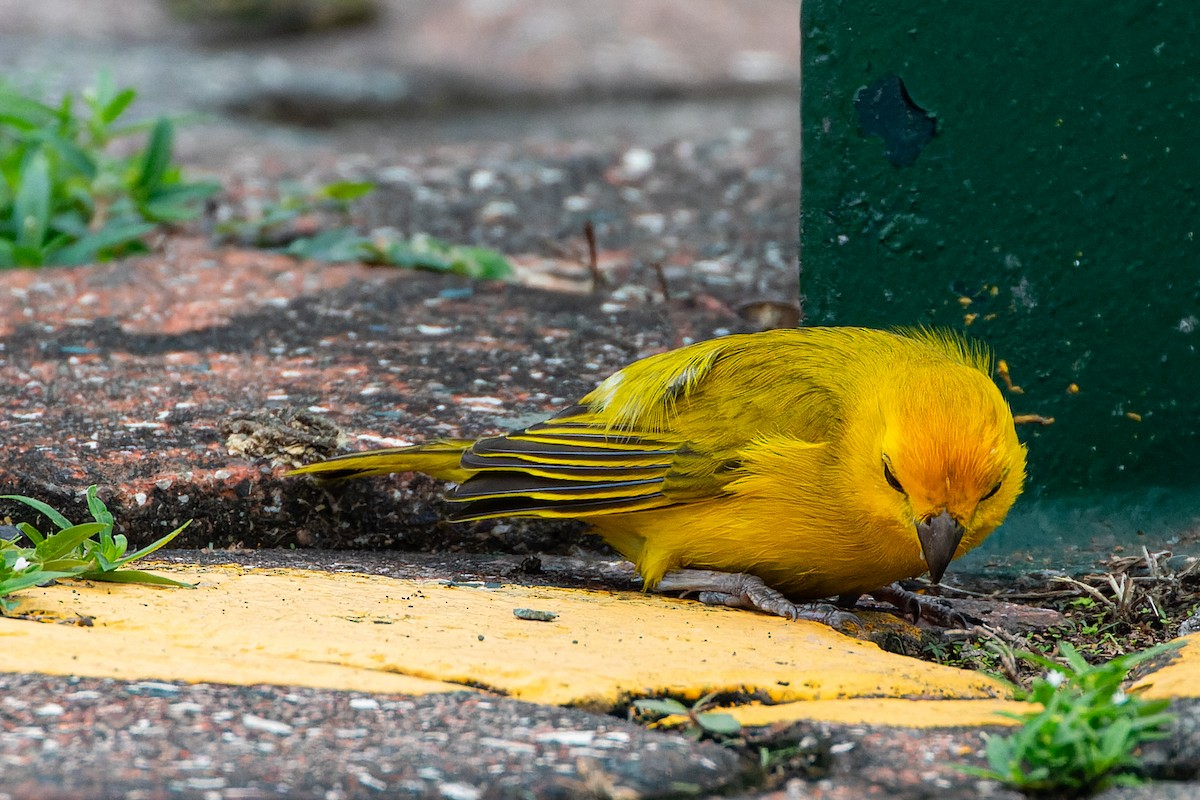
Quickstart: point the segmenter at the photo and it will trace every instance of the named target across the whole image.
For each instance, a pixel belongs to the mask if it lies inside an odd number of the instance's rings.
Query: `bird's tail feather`
[[[446,439],[413,446],[375,450],[353,453],[306,465],[290,471],[287,476],[309,474],[321,480],[338,480],[404,472],[421,472],[436,478],[460,483],[473,474],[473,470],[463,469],[461,463],[462,455],[475,441],[467,439]]]

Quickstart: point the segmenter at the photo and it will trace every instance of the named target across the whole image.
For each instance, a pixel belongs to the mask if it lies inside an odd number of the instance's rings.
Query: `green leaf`
[[[688,707],[676,700],[668,698],[666,699],[648,699],[638,700],[634,702],[634,706],[640,711],[665,715],[688,715],[690,711]]]
[[[18,502],[30,507],[49,519],[57,528],[61,529],[70,528],[73,524],[55,509],[42,501],[32,498],[19,495],[0,495],[0,499],[12,500]]]
[[[41,248],[29,247],[17,245],[13,250],[16,264],[20,266],[31,267],[44,266],[44,254]]]
[[[972,765],[967,765],[951,764],[950,767],[956,771],[973,777],[1000,782],[1004,782],[1007,778],[1007,776],[990,769],[983,768]]]
[[[98,541],[85,543],[84,548],[87,555],[95,560],[98,566],[105,571],[118,568],[127,548],[127,538],[122,534],[111,535],[111,531],[101,531]]]
[[[318,189],[315,195],[319,198],[326,198],[343,202],[349,202],[360,198],[376,190],[376,185],[371,182],[357,182],[343,181],[328,184]]]
[[[115,79],[111,70],[102,68],[98,73],[93,84],[82,92],[85,103],[94,108],[99,109],[109,102],[117,92]]]
[[[35,586],[43,585],[57,579],[65,579],[73,577],[75,573],[51,572],[35,570],[0,581],[0,596],[11,594],[17,591]]]
[[[191,525],[192,519],[188,521],[157,541],[133,553],[126,555],[117,562],[118,567],[144,557],[154,552],[163,547],[174,539],[188,527]]]
[[[509,261],[500,253],[487,248],[477,247],[465,247],[460,249],[460,256],[455,263],[461,263],[463,274],[476,278],[492,280],[506,279],[513,274],[513,269]]]
[[[62,97],[56,111],[57,121],[56,131],[59,135],[66,136],[74,136],[78,129],[73,113],[74,105],[73,95],[66,93]]]
[[[1161,738],[1167,734],[1157,730],[1174,722],[1177,716],[1172,713],[1162,713],[1138,718],[1132,722],[1132,727],[1135,733],[1145,741],[1150,737]]]
[[[437,272],[451,272],[453,268],[453,261],[427,251],[420,251],[405,243],[396,243],[385,251],[387,257],[386,262],[403,268],[418,269]]]
[[[201,202],[219,191],[221,186],[214,182],[194,182],[196,183],[178,184],[161,186],[152,192],[138,207],[146,218],[160,222],[181,222],[196,218],[201,212]]]
[[[31,140],[40,142],[49,150],[59,157],[68,170],[89,183],[96,178],[98,169],[95,157],[84,149],[55,131],[48,129],[44,129],[36,132],[31,136]]]
[[[28,523],[24,522],[18,522],[15,526],[35,545],[39,544],[45,537],[35,527]]]
[[[130,583],[188,588],[195,588],[196,584],[191,584],[148,572],[136,570],[97,571],[86,572],[76,576],[77,578],[101,582]]]
[[[1102,732],[1098,743],[1101,756],[1103,760],[1114,763],[1120,761],[1128,752],[1133,736],[1133,727],[1128,719],[1121,718],[1114,721]]]
[[[67,557],[49,559],[40,562],[41,568],[45,570],[66,573],[73,575],[91,568],[94,563],[92,559],[79,558],[76,551],[72,551]]]
[[[44,150],[37,148],[27,159],[22,169],[13,207],[13,222],[16,232],[16,246],[32,250],[38,250],[44,243],[50,219],[51,181],[50,166]]]
[[[155,224],[139,222],[117,222],[111,223],[100,230],[84,236],[73,243],[48,252],[45,259],[48,264],[75,266],[100,261],[102,254],[119,252],[133,243],[140,242],[142,238],[155,230]]]
[[[336,263],[358,261],[369,261],[376,251],[371,240],[350,228],[338,228],[320,232],[314,236],[295,239],[283,252],[298,258]]]
[[[86,500],[89,511],[96,522],[103,523],[110,531],[114,521],[113,515],[109,511],[106,505],[98,496],[98,486],[94,484],[89,486],[86,492]]]
[[[1059,654],[1067,661],[1069,667],[1076,673],[1083,673],[1088,672],[1091,668],[1088,663],[1069,642],[1061,641],[1058,645]]]
[[[145,197],[161,187],[170,162],[173,137],[173,126],[168,118],[160,117],[154,126],[142,162],[141,168],[132,187],[136,193]]]
[[[50,107],[11,90],[0,87],[0,123],[9,125],[24,131],[30,131],[55,126],[60,120],[58,112]]]
[[[704,730],[711,733],[729,736],[735,735],[741,731],[741,726],[733,716],[727,713],[719,712],[705,712],[697,715],[696,720]]]
[[[92,522],[68,527],[48,537],[36,547],[38,557],[44,561],[48,561],[65,556],[92,536],[104,529],[104,524]]]
[[[1007,772],[1012,761],[1012,743],[1008,737],[989,735],[986,741],[985,754],[990,766],[999,773]]]
[[[131,88],[127,88],[118,92],[99,109],[99,119],[106,125],[111,124],[121,115],[137,96],[137,92]]]

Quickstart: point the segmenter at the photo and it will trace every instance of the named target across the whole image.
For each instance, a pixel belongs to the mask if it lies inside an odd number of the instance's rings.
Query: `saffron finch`
[[[725,336],[642,359],[611,375],[576,404],[527,429],[477,440],[439,440],[427,444],[349,454],[292,471],[332,479],[417,470],[458,484],[448,498],[459,505],[453,520],[529,516],[582,519],[635,566],[647,589],[699,592],[703,601],[835,623],[840,617],[830,606],[797,602],[835,597],[850,607],[864,593],[914,607],[915,596],[892,583],[927,572],[938,583],[951,560],[977,546],[1001,523],[1021,491],[1025,475],[1025,450],[1016,437],[1012,414],[992,379],[990,353],[952,333],[926,330],[893,332],[849,327],[814,327]]]

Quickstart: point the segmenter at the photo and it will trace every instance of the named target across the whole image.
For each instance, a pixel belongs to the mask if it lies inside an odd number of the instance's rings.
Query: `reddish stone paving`
[[[605,311],[606,296],[554,294],[513,284],[472,284],[454,277],[385,269],[303,263],[268,253],[208,248],[199,241],[171,241],[163,256],[91,268],[8,272],[0,276],[0,384],[7,399],[0,435],[6,457],[0,467],[0,491],[32,495],[81,511],[79,492],[96,482],[132,541],[141,543],[194,518],[181,544],[382,546],[424,549],[518,534],[525,526],[435,526],[438,485],[423,478],[374,481],[348,487],[339,497],[336,514],[312,513],[329,502],[309,482],[279,479],[284,466],[335,452],[337,436],[315,444],[262,415],[302,410],[335,424],[355,449],[401,443],[439,435],[473,435],[521,426],[572,400],[629,360],[677,345],[681,336],[704,337],[746,325],[720,306],[691,308],[683,324],[665,305],[643,304]],[[521,549],[562,551],[574,539],[526,542]],[[254,447],[230,449],[230,434],[254,432]],[[398,504],[395,489],[410,482],[417,491],[411,502]]]
[[[230,323],[231,319],[264,305],[283,304],[303,294],[334,290],[355,278],[355,268],[333,267],[322,269],[298,268],[295,259],[263,250],[213,250],[200,238],[175,238],[167,240],[161,256],[91,268],[12,271],[4,274],[0,294],[0,336],[13,337],[20,329],[32,334],[27,325],[87,327],[99,318],[115,321],[123,333],[176,335]]]

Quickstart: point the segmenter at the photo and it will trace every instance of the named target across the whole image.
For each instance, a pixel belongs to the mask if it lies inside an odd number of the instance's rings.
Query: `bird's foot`
[[[922,619],[936,626],[951,628],[965,628],[980,624],[981,620],[954,608],[952,604],[942,598],[919,594],[903,588],[897,582],[870,592],[870,595],[878,601],[890,603],[912,618],[915,623]]]
[[[655,591],[697,592],[700,601],[708,605],[719,605],[756,610],[794,620],[802,619],[820,622],[840,630],[861,627],[861,620],[855,615],[824,603],[795,604],[767,584],[760,577],[744,573],[729,573],[709,570],[681,569],[666,573],[655,588]]]

